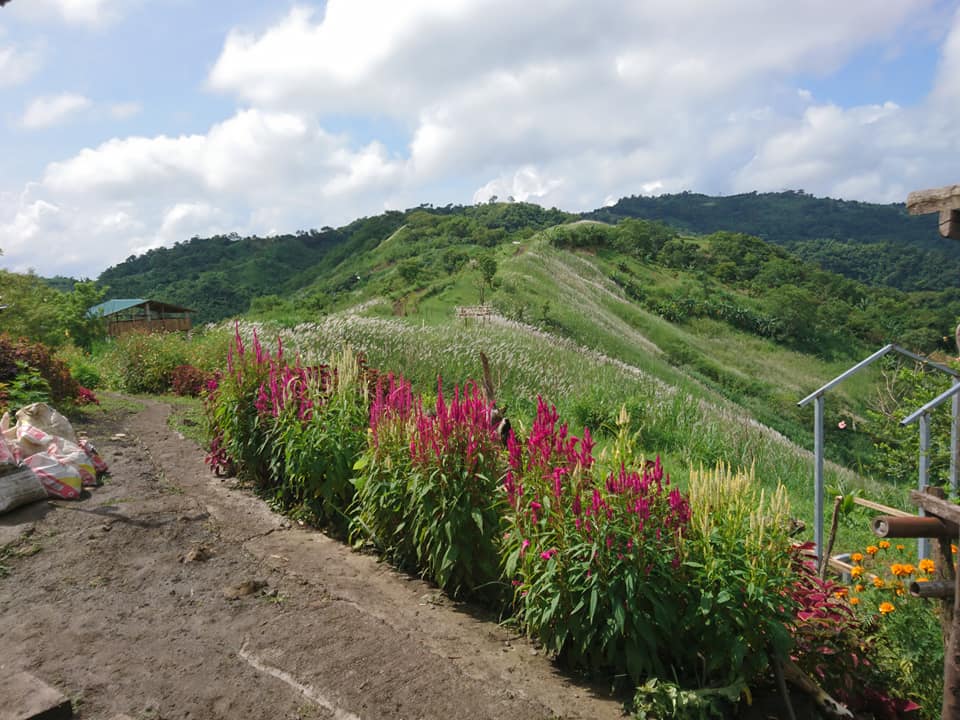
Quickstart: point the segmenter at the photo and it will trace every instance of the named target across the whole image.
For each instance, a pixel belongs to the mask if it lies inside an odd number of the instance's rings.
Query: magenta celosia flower
[[[545,560],[549,560],[555,555],[557,554],[558,550],[555,548],[551,548],[541,553],[541,558]]]

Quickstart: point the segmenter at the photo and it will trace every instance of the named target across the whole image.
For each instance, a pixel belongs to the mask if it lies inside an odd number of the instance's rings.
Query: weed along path
[[[0,673],[27,671],[72,698],[76,717],[95,720],[125,714],[133,718],[334,718],[341,720],[376,718],[622,718],[620,704],[560,674],[538,649],[476,610],[451,602],[430,585],[404,575],[317,532],[304,530],[275,514],[249,493],[210,476],[198,446],[167,427],[168,405],[144,400],[142,410],[104,412],[84,427],[112,469],[106,483],[80,502],[44,501],[0,517]]]

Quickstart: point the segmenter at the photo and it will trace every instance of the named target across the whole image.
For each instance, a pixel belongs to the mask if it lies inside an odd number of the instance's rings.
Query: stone
[[[70,700],[60,692],[29,673],[23,672],[16,672],[9,675],[0,675],[0,698],[4,699],[0,707],[0,720],[69,720],[74,717]]]

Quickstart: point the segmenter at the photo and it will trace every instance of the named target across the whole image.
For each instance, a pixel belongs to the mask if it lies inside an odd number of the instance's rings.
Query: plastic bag
[[[69,420],[49,405],[41,402],[22,407],[16,414],[18,425],[27,424],[49,435],[64,438],[75,444],[77,440],[76,434]]]
[[[97,486],[97,474],[92,460],[81,447],[62,438],[57,438],[55,443],[51,444],[47,451],[48,455],[60,463],[74,468],[79,474],[82,486]]]
[[[89,457],[94,467],[97,477],[107,473],[109,468],[107,464],[102,458],[93,444],[87,439],[79,436],[78,441],[79,445]]]
[[[41,482],[48,496],[68,500],[80,498],[82,489],[82,483],[79,469],[62,463],[47,453],[36,453],[25,459],[24,464],[31,469]]]
[[[0,514],[4,513],[26,504],[46,498],[47,494],[42,483],[32,470],[28,468],[22,468],[14,472],[0,476]]]

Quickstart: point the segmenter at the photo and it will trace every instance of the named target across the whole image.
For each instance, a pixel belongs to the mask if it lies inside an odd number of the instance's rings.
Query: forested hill
[[[538,230],[575,219],[575,215],[526,203],[497,203],[472,206],[421,207],[406,212],[390,211],[378,216],[359,219],[341,228],[326,227],[271,237],[241,237],[236,234],[191,239],[167,248],[157,248],[139,256],[133,256],[103,272],[96,282],[108,288],[109,298],[155,298],[196,310],[195,320],[203,323],[246,313],[256,299],[289,297],[314,285],[319,278],[326,278],[347,259],[373,250],[419,212],[452,218],[444,227],[444,237],[432,238],[430,242],[441,245],[462,242],[478,245],[494,246],[517,234],[530,234]],[[355,275],[338,279],[333,291],[349,290]],[[305,293],[298,302],[323,304],[324,298]]]
[[[724,230],[746,233],[779,245],[827,270],[873,285],[884,285],[906,290],[937,290],[960,287],[960,242],[939,238],[935,217],[931,216],[909,216],[903,204],[885,205],[814,197],[801,191],[787,191],[778,193],[751,193],[721,197],[686,192],[655,197],[641,196],[624,197],[614,205],[584,214],[589,218],[615,223],[624,218],[654,219],[696,234],[704,234]]]

